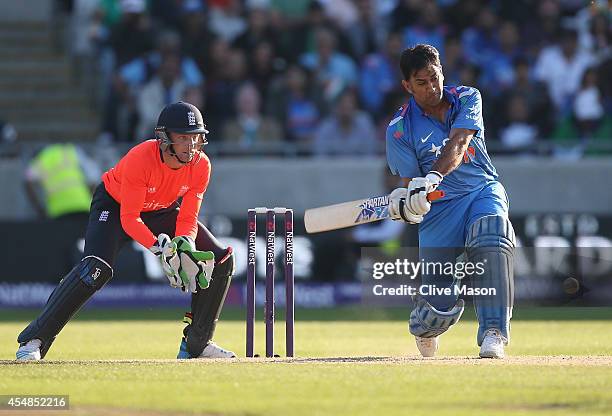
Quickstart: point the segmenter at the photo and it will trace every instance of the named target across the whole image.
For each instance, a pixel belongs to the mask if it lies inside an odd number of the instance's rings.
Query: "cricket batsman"
[[[443,86],[444,79],[438,51],[430,45],[420,44],[403,51],[400,61],[403,88],[411,95],[409,101],[398,110],[387,128],[386,139],[387,160],[392,173],[401,177],[405,188],[395,189],[390,196],[389,212],[392,218],[419,225],[419,259],[426,264],[455,262],[460,254],[468,262],[481,265],[482,274],[472,276],[472,285],[482,288],[494,288],[495,296],[474,296],[479,326],[477,340],[482,358],[504,358],[504,348],[510,340],[510,323],[513,301],[513,262],[515,235],[508,217],[509,201],[486,149],[481,94],[476,88],[465,86]],[[432,267],[434,272],[422,272],[422,287],[452,288],[451,295],[428,291],[416,297],[416,305],[410,316],[409,329],[415,337],[418,349],[424,357],[433,357],[438,347],[438,338],[460,319],[464,309],[464,303],[456,289],[460,285],[455,276],[439,272],[440,268]],[[427,194],[436,189],[444,191],[445,196],[433,202],[428,201]]]
[[[91,206],[85,241],[84,257],[60,282],[50,296],[42,312],[18,336],[19,347],[16,356],[17,360],[40,360],[44,358],[59,332],[86,301],[111,280],[116,254],[125,243],[133,239],[157,255],[171,286],[191,293],[191,312],[186,314],[186,325],[177,358],[233,358],[236,354],[221,348],[211,341],[230,283],[234,268],[234,257],[231,247],[225,247],[197,220],[204,193],[209,182],[211,168],[209,159],[202,150],[208,131],[199,110],[193,104],[178,102],[166,106],[159,115],[154,140],[148,140],[134,147],[112,168],[102,175],[102,182],[95,191]]]

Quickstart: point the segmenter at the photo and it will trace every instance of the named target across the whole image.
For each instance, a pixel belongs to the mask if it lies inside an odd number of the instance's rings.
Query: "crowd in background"
[[[612,35],[611,12],[607,1],[587,3],[579,0],[214,0],[75,0],[71,1],[73,54],[94,65],[100,83],[101,137],[107,140],[133,142],[151,137],[161,107],[177,99],[192,102],[202,110],[211,133],[210,140],[247,153],[250,149],[280,146],[289,142],[314,155],[348,154],[363,155],[384,153],[384,135],[390,116],[408,98],[400,86],[399,56],[405,47],[428,42],[440,51],[446,85],[466,85],[478,87],[482,93],[487,140],[510,150],[525,149],[542,140],[578,139],[583,142],[612,139]]]

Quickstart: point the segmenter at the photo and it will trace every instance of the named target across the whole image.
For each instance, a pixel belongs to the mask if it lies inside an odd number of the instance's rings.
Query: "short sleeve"
[[[451,129],[456,128],[460,128],[474,130],[480,132],[475,135],[482,137],[482,133],[484,130],[484,125],[482,113],[482,102],[481,95],[478,89],[470,87],[463,87],[462,89],[458,88],[459,98],[461,104],[458,112],[451,124]]]
[[[386,136],[386,150],[387,160],[390,170],[394,175],[398,175],[403,178],[412,178],[422,176],[419,165],[415,149],[413,144],[405,135],[403,126],[405,118],[393,119],[387,129]]]

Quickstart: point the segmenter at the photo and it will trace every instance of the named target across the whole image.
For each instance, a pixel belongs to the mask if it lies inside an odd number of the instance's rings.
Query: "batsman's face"
[[[407,91],[412,94],[419,105],[426,107],[434,107],[440,103],[443,97],[443,82],[444,78],[442,72],[442,68],[434,65],[428,65],[428,66],[414,73],[407,82],[405,79],[402,83]]]

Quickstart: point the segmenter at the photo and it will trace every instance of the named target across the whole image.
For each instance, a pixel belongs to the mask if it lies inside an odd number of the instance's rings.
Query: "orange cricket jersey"
[[[126,233],[148,249],[158,240],[140,218],[140,213],[170,207],[179,197],[183,197],[176,224],[175,236],[189,236],[195,240],[197,233],[197,219],[203,196],[209,181],[211,169],[209,158],[202,152],[196,152],[193,161],[179,169],[171,169],[162,160],[157,140],[148,140],[132,148],[117,164],[101,176],[106,190],[120,205],[121,225]]]

